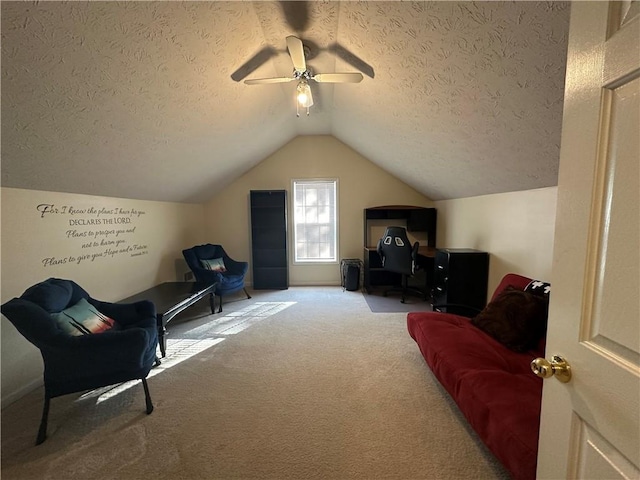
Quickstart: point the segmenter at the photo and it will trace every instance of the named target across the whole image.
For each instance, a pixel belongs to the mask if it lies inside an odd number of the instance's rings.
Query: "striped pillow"
[[[51,314],[58,325],[66,334],[73,336],[78,336],[100,333],[112,329],[116,326],[116,322],[112,319],[101,313],[91,304],[83,298],[74,305],[60,312]]]
[[[214,259],[204,259],[200,261],[204,269],[213,271],[222,272],[226,272],[226,268],[224,264],[223,258],[218,258]]]

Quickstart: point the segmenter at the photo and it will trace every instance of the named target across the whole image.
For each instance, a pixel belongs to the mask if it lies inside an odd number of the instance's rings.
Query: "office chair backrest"
[[[405,227],[391,226],[386,228],[385,233],[378,243],[377,250],[382,259],[383,267],[387,270],[406,275],[412,275],[415,270],[415,262],[417,255],[419,244],[417,241],[412,245],[408,237]]]

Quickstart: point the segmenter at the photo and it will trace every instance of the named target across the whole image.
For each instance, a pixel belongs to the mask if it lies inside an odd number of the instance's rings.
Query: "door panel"
[[[579,447],[575,461],[575,473],[572,478],[600,480],[607,479],[625,478],[632,479],[639,478],[640,473],[636,467],[632,464],[612,445],[587,424],[578,419],[577,430],[575,434],[576,442]]]
[[[639,244],[631,240],[639,238],[638,224],[640,197],[638,182],[640,175],[640,160],[637,155],[640,150],[640,134],[638,130],[640,114],[640,78],[635,79],[605,92],[609,106],[604,114],[610,119],[606,143],[609,147],[603,158],[597,175],[604,184],[602,193],[598,195],[604,203],[600,206],[599,227],[594,233],[599,236],[593,241],[598,242],[595,283],[592,294],[593,302],[593,322],[588,333],[583,340],[599,346],[613,358],[618,357],[626,359],[632,365],[638,366],[638,353],[640,349],[640,322],[628,322],[628,317],[640,319],[640,303],[625,301],[638,295],[640,252]]]

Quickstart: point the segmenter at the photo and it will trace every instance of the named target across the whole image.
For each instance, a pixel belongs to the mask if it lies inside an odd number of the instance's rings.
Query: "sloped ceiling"
[[[164,201],[202,202],[298,135],[330,134],[433,200],[447,199],[557,185],[569,6],[562,2],[2,2],[2,186]],[[317,73],[362,71],[365,79],[359,84],[312,84],[315,103],[309,115],[295,116],[294,83],[248,86],[242,79],[292,75],[292,65],[284,43],[286,35],[298,35],[308,47],[308,65]]]

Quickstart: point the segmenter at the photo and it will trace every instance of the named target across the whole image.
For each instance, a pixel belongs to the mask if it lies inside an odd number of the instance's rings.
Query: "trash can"
[[[360,274],[363,263],[361,259],[344,259],[340,261],[341,279],[341,283],[343,290],[354,291],[358,290],[360,285]]]

